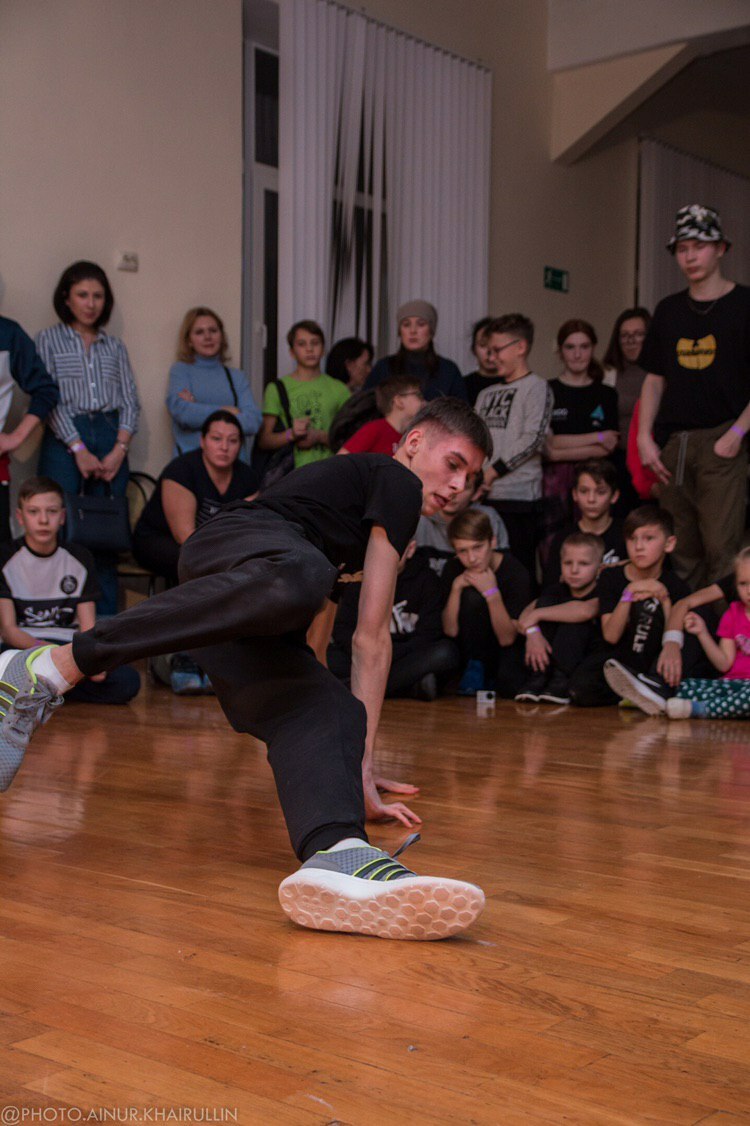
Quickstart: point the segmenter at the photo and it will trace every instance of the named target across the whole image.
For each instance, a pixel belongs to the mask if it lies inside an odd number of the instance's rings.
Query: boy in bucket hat
[[[748,456],[745,436],[750,426],[750,288],[723,277],[722,260],[731,244],[724,234],[717,210],[701,204],[691,204],[677,210],[674,233],[667,245],[688,282],[688,288],[664,298],[657,307],[639,361],[648,373],[642,387],[638,442],[641,461],[655,473],[660,484],[660,502],[673,516],[677,541],[673,562],[679,574],[694,586],[704,586],[727,572],[741,541],[745,519]]]

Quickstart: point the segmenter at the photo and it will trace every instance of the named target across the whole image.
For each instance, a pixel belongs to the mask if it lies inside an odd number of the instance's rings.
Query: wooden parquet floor
[[[388,702],[383,715],[380,761],[387,774],[422,784],[423,841],[407,855],[411,867],[473,878],[488,892],[487,912],[466,936],[430,945],[302,932],[284,918],[275,899],[278,882],[294,867],[262,746],[229,731],[213,699],[184,699],[149,686],[127,710],[68,705],[38,737],[13,788],[0,799],[0,1123],[96,1121],[198,1121],[260,1123],[703,1124],[750,1123],[750,726],[737,723],[674,723],[610,709],[592,712],[501,704],[493,718],[478,719],[472,701]],[[390,825],[373,832],[376,842],[394,847],[406,834]]]

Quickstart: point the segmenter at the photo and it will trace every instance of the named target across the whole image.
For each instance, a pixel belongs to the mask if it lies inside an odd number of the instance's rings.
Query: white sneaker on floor
[[[369,935],[400,940],[433,940],[445,938],[464,930],[474,922],[484,908],[485,894],[473,884],[444,877],[419,876],[407,869],[387,853],[362,841],[361,847],[317,852],[279,886],[279,899],[283,910],[298,925],[312,929]],[[413,834],[395,855],[419,838],[419,834]]]
[[[693,713],[693,701],[677,697],[672,697],[666,701],[666,714],[671,719],[685,719],[690,718]]]

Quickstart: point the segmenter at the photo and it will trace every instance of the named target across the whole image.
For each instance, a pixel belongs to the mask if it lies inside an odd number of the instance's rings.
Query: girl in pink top
[[[735,582],[740,601],[733,601],[719,623],[716,641],[711,635],[704,620],[694,612],[690,612],[685,619],[684,628],[697,637],[710,661],[723,675],[718,680],[688,679],[682,681],[675,697],[667,701],[666,710],[669,718],[750,718],[750,548],[744,548],[735,559]]]

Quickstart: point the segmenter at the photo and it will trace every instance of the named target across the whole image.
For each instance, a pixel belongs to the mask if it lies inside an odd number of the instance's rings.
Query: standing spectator
[[[425,300],[413,300],[402,305],[397,312],[397,321],[400,344],[398,352],[378,361],[375,365],[366,383],[366,387],[374,387],[389,376],[399,374],[415,375],[420,378],[425,399],[430,400],[443,395],[466,399],[467,395],[460,371],[454,362],[436,354],[433,342],[437,327],[438,315],[434,306]]]
[[[326,359],[326,373],[346,385],[352,394],[362,390],[371,371],[374,352],[371,344],[356,337],[349,337],[337,341],[331,348]]]
[[[638,362],[651,318],[649,311],[641,306],[623,310],[617,317],[603,362],[605,370],[604,383],[616,388],[618,397],[619,436],[618,447],[610,457],[617,468],[620,497],[617,507],[617,515],[623,517],[651,493],[649,488],[643,493],[643,469],[639,466],[631,468],[633,461],[630,434],[642,386],[646,373]],[[637,419],[632,442],[637,434]]]
[[[562,374],[550,382],[554,400],[551,424],[545,451],[547,462],[544,471],[544,511],[545,539],[542,552],[544,565],[549,538],[572,519],[572,488],[576,463],[584,460],[604,458],[611,455],[618,443],[618,409],[617,391],[603,384],[603,369],[593,354],[598,336],[586,320],[572,319],[562,324],[557,337],[559,354],[564,366]]]
[[[491,463],[485,467],[481,491],[487,494],[487,500],[501,515],[507,527],[511,550],[532,577],[535,573],[537,536],[542,492],[542,452],[552,410],[552,396],[548,382],[531,370],[528,359],[534,337],[534,325],[523,314],[511,314],[492,321],[488,329],[490,353],[497,367],[497,381],[479,392],[475,406],[476,411],[487,423],[494,444]]]
[[[674,233],[668,245],[688,283],[688,288],[665,298],[658,305],[639,360],[648,373],[642,389],[638,442],[641,461],[655,473],[661,486],[660,501],[674,518],[677,540],[674,562],[678,573],[694,586],[704,586],[728,572],[740,543],[745,523],[748,457],[745,436],[750,424],[750,288],[730,281],[722,275],[722,259],[731,245],[724,235],[717,211],[695,203],[678,210]]]
[[[330,457],[331,453],[328,429],[339,408],[349,399],[349,391],[342,383],[321,372],[320,365],[325,345],[323,331],[317,323],[305,320],[293,324],[287,335],[291,355],[296,364],[294,372],[282,379],[289,401],[292,417],[291,426],[280,432],[275,429],[280,418],[286,420],[277,385],[271,382],[266,388],[263,410],[263,426],[258,438],[260,449],[275,450],[294,443],[294,468]]]
[[[641,306],[623,310],[616,319],[603,361],[605,371],[604,384],[616,388],[618,397],[619,448],[625,450],[627,442],[627,437],[635,407],[638,401],[646,374],[639,361],[644,342],[651,319],[649,311]]]
[[[30,338],[16,322],[0,316],[0,544],[11,540],[9,494],[10,472],[10,453],[17,449],[47,416],[59,400],[59,390],[49,375]],[[14,381],[30,398],[26,413],[12,432],[2,433],[11,406]]]
[[[472,328],[472,337],[471,350],[476,359],[478,365],[476,370],[464,376],[464,382],[467,396],[470,403],[473,407],[481,390],[499,381],[496,358],[491,349],[491,335],[490,328],[494,318],[487,316],[476,322]]]
[[[166,402],[171,417],[174,442],[174,456],[198,449],[201,443],[202,427],[208,417],[220,408],[237,416],[245,439],[254,436],[261,426],[262,417],[244,373],[238,369],[227,367],[228,343],[222,319],[210,308],[199,306],[190,309],[185,315],[178,336],[177,362],[171,367]]]
[[[50,415],[39,458],[39,473],[57,481],[66,493],[77,494],[84,480],[94,481],[93,492],[124,496],[128,479],[128,450],[138,424],[140,403],[127,352],[122,340],[103,332],[114,307],[114,298],[106,273],[94,262],[78,261],[64,270],[53,294],[53,305],[61,323],[40,332],[35,343],[46,368],[59,387],[60,401]],[[100,615],[111,615],[117,611],[116,554],[97,551],[94,556],[102,594],[96,606]]]

